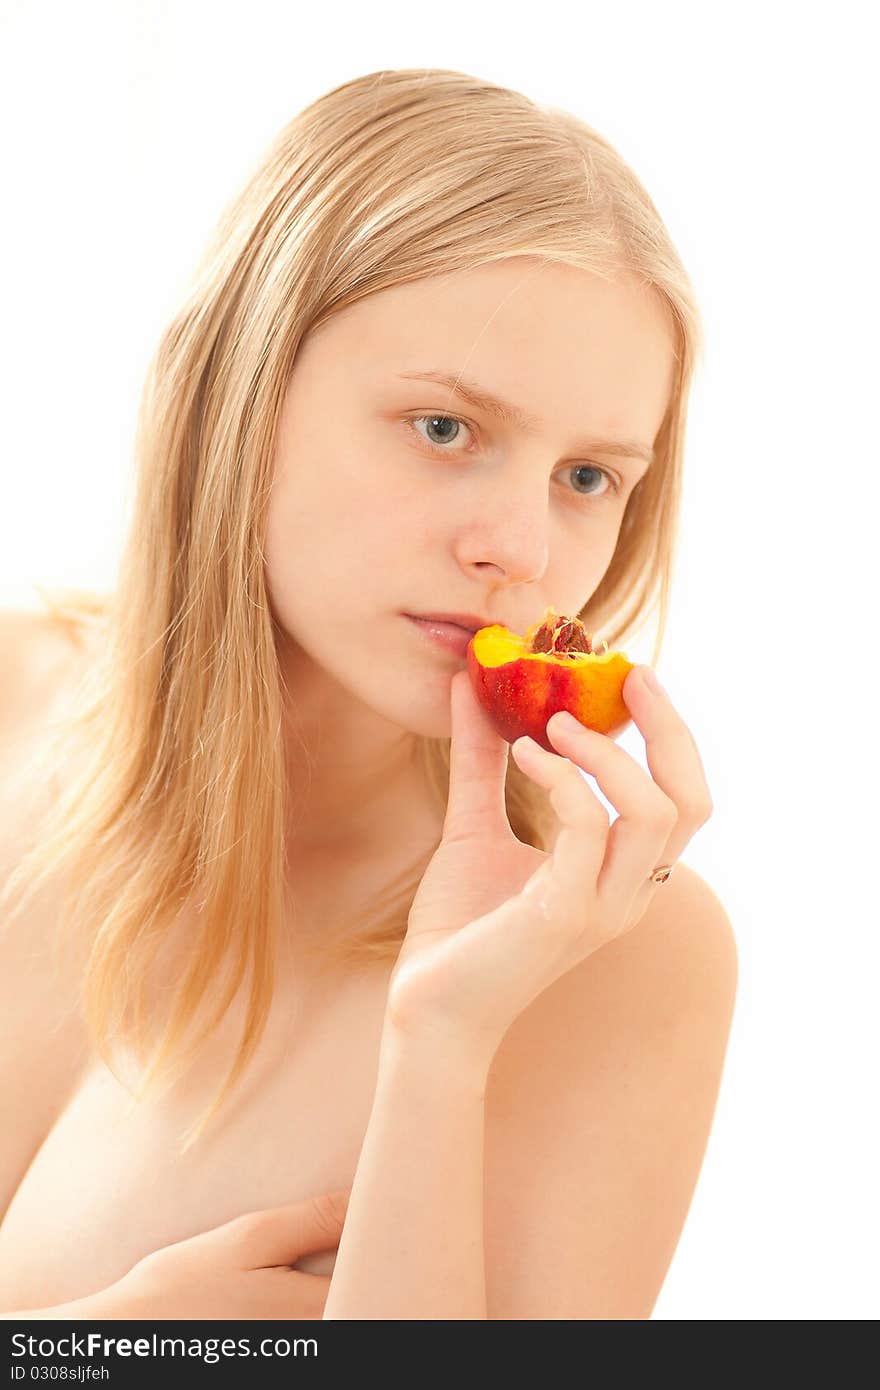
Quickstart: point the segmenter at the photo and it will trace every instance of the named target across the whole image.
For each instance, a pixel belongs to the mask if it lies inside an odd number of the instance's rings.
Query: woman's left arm
[[[447,1043],[433,1045],[399,1034],[389,1022],[383,1031],[374,1101],[349,1199],[348,1209],[323,1315],[324,1319],[425,1320],[487,1319],[483,1216],[485,1091],[490,1059],[466,1048],[459,1053]]]

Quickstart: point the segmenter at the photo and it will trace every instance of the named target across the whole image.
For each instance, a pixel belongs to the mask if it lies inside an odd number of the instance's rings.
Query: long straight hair
[[[666,307],[675,337],[676,371],[670,404],[655,443],[656,460],[630,495],[609,569],[578,617],[618,648],[658,614],[653,662],[663,643],[678,528],[687,401],[703,338],[692,286],[657,209],[635,174],[606,140],[572,115],[480,78],[445,69],[376,71],[342,84],[307,106],[283,128],[244,187],[223,211],[183,301],[161,335],[143,384],[135,436],[136,490],[116,585],[111,595],[49,597],[50,611],[74,630],[97,626],[99,642],[74,712],[56,728],[49,766],[67,768],[30,850],[17,865],[1,896],[17,918],[40,884],[51,878],[64,902],[59,947],[74,950],[82,1011],[97,1050],[111,1069],[122,1048],[149,1065],[136,1097],[179,1074],[246,984],[247,1004],[240,1044],[224,1083],[183,1147],[188,1148],[237,1082],[260,1041],[271,1004],[288,898],[284,842],[287,791],[282,753],[283,688],[265,582],[263,541],[278,419],[299,344],[307,333],[350,304],[399,284],[525,255],[583,269],[608,281],[635,276]],[[428,855],[393,881],[328,954],[347,961],[394,959]],[[546,850],[552,845],[554,819],[547,796],[509,760],[506,789],[509,822],[520,840]],[[419,738],[417,748],[426,784],[442,813],[449,790],[449,739]],[[185,920],[184,967],[165,1009],[148,989],[163,952]]]

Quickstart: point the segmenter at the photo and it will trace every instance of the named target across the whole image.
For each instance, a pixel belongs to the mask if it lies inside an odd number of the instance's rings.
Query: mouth
[[[433,613],[423,614],[406,614],[420,620],[430,621],[436,624],[449,624],[466,629],[472,634],[476,631],[492,624],[493,620],[474,613],[462,611],[438,611]]]
[[[433,618],[421,618],[405,613],[406,618],[419,632],[423,639],[435,647],[446,650],[461,659],[466,657],[468,645],[476,629],[458,624]]]

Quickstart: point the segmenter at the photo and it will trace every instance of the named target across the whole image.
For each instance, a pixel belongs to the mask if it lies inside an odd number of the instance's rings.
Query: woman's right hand
[[[291,1266],[308,1253],[336,1249],[343,1227],[350,1189],[317,1195],[294,1204],[246,1213],[210,1230],[161,1248],[140,1260],[106,1292],[107,1316],[126,1319],[322,1320],[331,1277],[293,1270]],[[91,1315],[99,1317],[103,1296],[98,1294],[82,1300],[96,1309]]]

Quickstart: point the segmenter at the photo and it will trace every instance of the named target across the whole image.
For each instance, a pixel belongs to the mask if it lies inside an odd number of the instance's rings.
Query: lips
[[[438,621],[432,618],[421,618],[410,615],[405,615],[410,622],[422,635],[425,639],[434,645],[445,649],[462,659],[466,656],[468,647],[473,635],[473,630],[454,623]]]
[[[481,628],[491,625],[491,620],[478,615],[466,612],[453,612],[445,611],[426,614],[413,614],[407,615],[425,621],[430,621],[436,624],[451,624],[463,628],[472,634]]]

